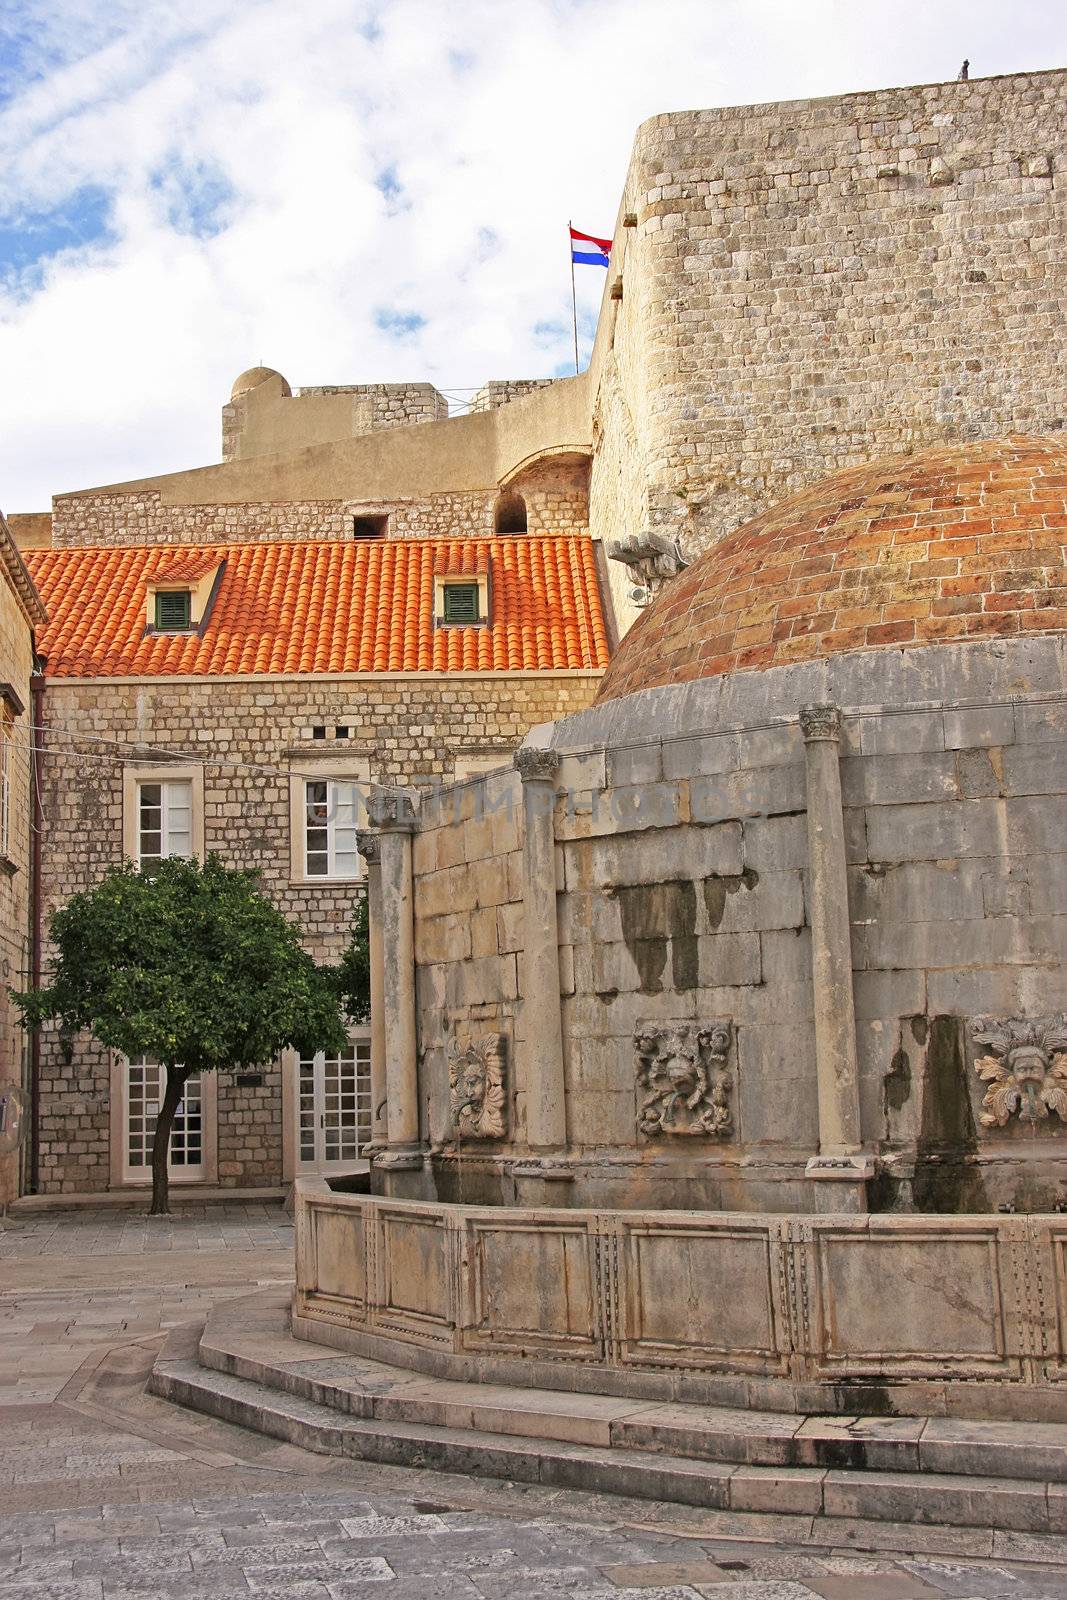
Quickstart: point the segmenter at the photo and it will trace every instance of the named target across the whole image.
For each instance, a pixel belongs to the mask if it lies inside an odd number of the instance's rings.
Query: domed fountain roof
[[[1018,438],[935,449],[846,469],[779,504],[718,542],[670,584],[626,636],[601,683],[599,703],[651,687],[816,659],[847,651],[885,650],[986,637],[1067,631],[1067,439]]]

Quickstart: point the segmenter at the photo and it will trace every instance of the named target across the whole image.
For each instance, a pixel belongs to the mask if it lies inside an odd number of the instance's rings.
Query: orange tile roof
[[[38,637],[49,677],[203,676],[400,671],[432,672],[603,669],[609,655],[592,542],[587,535],[522,535],[514,537],[340,542],[270,542],[207,546],[86,547],[29,551],[25,556],[51,619]],[[224,560],[226,565],[204,634],[144,635],[148,581]],[[493,578],[491,626],[434,628],[434,571],[484,570],[488,564]]]

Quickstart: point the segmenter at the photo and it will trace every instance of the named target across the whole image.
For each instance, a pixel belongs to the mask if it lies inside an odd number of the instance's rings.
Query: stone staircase
[[[1067,1557],[1067,1425],[969,1421],[945,1417],[880,1417],[802,1416],[443,1380],[296,1340],[288,1330],[288,1290],[276,1289],[216,1306],[194,1348],[182,1329],[163,1346],[148,1384],[152,1394],[318,1453],[718,1509],[757,1538],[765,1522],[768,1537],[863,1543],[863,1529],[893,1523],[869,1547],[908,1547],[908,1526],[960,1530],[1000,1530],[1041,1537],[1034,1542]]]

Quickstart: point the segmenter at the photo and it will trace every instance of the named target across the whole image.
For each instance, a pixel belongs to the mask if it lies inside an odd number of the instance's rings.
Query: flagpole
[[[572,301],[575,371],[575,375],[579,375],[579,363],[575,276],[574,269],[574,242],[571,236],[572,221],[568,221],[568,243],[570,262],[570,269],[572,288]]]

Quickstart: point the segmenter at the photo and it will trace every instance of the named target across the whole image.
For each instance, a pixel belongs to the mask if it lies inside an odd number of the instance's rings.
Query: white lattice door
[[[127,1182],[150,1181],[152,1150],[156,1123],[164,1088],[164,1070],[155,1062],[143,1057],[128,1061],[126,1069],[124,1174]],[[198,1073],[187,1079],[182,1100],[175,1115],[170,1141],[169,1172],[172,1181],[198,1181],[204,1177],[204,1124],[202,1080]]]
[[[352,1165],[371,1136],[370,1037],[355,1038],[339,1055],[318,1054],[299,1058],[297,1075],[298,1145],[300,1169],[304,1174],[325,1172]]]

